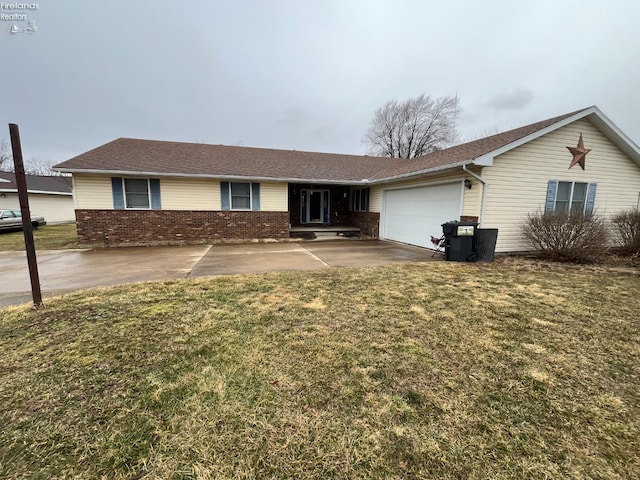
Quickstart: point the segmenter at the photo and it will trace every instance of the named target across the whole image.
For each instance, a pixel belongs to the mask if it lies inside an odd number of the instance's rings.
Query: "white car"
[[[7,230],[22,229],[22,216],[20,210],[0,210],[0,230]],[[37,216],[31,216],[31,222],[33,229],[36,229],[40,226],[46,225],[45,217]]]

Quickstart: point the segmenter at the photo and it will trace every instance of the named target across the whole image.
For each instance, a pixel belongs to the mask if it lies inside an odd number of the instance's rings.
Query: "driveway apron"
[[[158,280],[184,278],[208,250],[208,244],[182,247],[142,247],[83,250],[37,251],[38,268],[41,288],[45,297],[54,294],[94,287]],[[0,307],[30,301],[30,283],[25,252],[0,252]]]
[[[320,270],[335,267],[363,267],[394,263],[440,260],[441,256],[432,257],[432,252],[426,249],[377,240],[368,241],[343,239],[312,242],[295,242],[222,245],[196,245],[177,247],[152,247],[106,248],[90,250],[42,251],[37,253],[41,288],[45,297],[66,292],[94,287],[149,281],[195,277],[285,271],[303,271]],[[0,252],[0,307],[30,301],[30,285],[25,252]]]
[[[303,271],[318,270],[335,267],[365,267],[392,263],[419,262],[441,260],[441,256],[432,257],[432,251],[422,248],[376,240],[326,240],[314,242],[236,245],[214,245],[188,275],[192,277],[250,273],[262,273],[278,271]]]
[[[189,275],[191,277],[254,273],[261,273],[283,271],[300,271],[324,269],[330,266],[299,243],[261,243],[259,244],[227,245],[214,245],[193,269]]]

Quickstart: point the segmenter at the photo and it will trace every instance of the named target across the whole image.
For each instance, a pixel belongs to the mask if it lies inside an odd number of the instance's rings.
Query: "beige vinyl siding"
[[[260,210],[265,211],[273,211],[284,212],[288,211],[288,185],[285,181],[278,183],[260,183]]]
[[[75,206],[78,209],[113,209],[113,199],[111,183],[111,177],[99,175],[79,174],[73,174],[73,187]]]
[[[381,209],[382,195],[382,191],[383,189],[381,185],[370,186],[369,203],[369,212],[380,213]]]
[[[221,182],[217,180],[178,178],[160,178],[160,184],[162,209],[169,210],[221,210]],[[288,183],[264,183],[260,182],[260,210],[265,211],[287,211],[288,199]]]
[[[74,203],[71,195],[34,194],[29,194],[30,213],[34,216],[43,216],[48,224],[75,222],[75,218]]]
[[[203,210],[208,211],[221,209],[221,205],[220,182],[216,180],[181,178],[160,178],[160,193],[162,210]]]
[[[19,203],[19,199],[17,193],[6,192],[2,192],[4,196],[0,195],[0,210],[16,210],[20,209]]]
[[[472,176],[465,173],[465,178],[471,180],[471,189],[465,188],[464,190],[463,209],[462,216],[474,216],[480,218],[481,216],[481,211],[482,191],[483,187],[482,183]],[[478,176],[482,176],[482,168],[474,167],[469,169]]]
[[[464,188],[463,208],[462,215],[465,216],[471,216],[480,218],[481,214],[481,198],[483,185],[478,181],[474,179],[472,182],[472,188],[470,189]]]
[[[61,195],[49,194],[29,193],[29,209],[32,216],[40,216],[44,217],[47,224],[66,223],[74,222],[75,218],[74,203],[71,195]],[[19,198],[17,193],[5,192],[5,197],[0,199],[0,210],[8,209],[13,210],[20,210]]]
[[[586,119],[582,119],[495,158],[493,166],[484,168],[483,176],[489,184],[487,194],[484,227],[489,228],[499,228],[497,251],[502,252],[523,251],[529,248],[521,237],[520,228],[528,212],[542,211],[545,204],[548,180],[553,180],[597,183],[595,212],[609,217],[621,210],[631,208],[636,205],[640,188],[640,167],[626,156]],[[584,172],[578,165],[568,169],[572,156],[566,147],[576,145],[582,132],[585,148],[592,150],[586,155],[586,168]]]
[[[370,212],[381,212],[382,194],[383,190],[406,187],[425,186],[432,184],[440,184],[449,182],[458,182],[462,183],[465,177],[461,175],[465,173],[461,169],[456,172],[440,175],[427,176],[416,179],[405,180],[377,185],[371,186],[370,197]]]
[[[170,177],[160,178],[161,205],[163,210],[208,210],[212,211],[221,210],[221,202],[220,181],[211,179],[201,179]],[[111,176],[73,174],[76,209],[113,209],[113,199],[111,181]],[[288,205],[288,187],[286,182],[261,182],[260,195],[261,211],[287,211]]]
[[[181,178],[160,178],[160,194],[163,210],[222,210],[222,202],[220,196],[220,182],[216,180]],[[286,212],[288,203],[288,188],[286,183],[264,183],[260,182],[260,211]]]

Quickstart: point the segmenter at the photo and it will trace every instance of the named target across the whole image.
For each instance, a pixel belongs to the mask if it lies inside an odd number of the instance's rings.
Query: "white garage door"
[[[461,214],[461,206],[462,186],[460,182],[446,184],[386,191],[383,196],[383,203],[381,223],[381,237],[387,239],[424,247],[434,248],[429,238],[433,235],[439,238],[442,234],[442,224],[449,221],[458,220]]]

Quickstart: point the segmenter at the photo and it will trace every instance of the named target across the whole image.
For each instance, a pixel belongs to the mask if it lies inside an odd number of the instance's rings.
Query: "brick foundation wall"
[[[172,210],[75,210],[79,243],[126,244],[145,245],[190,243],[263,239],[280,239],[289,238],[289,212],[249,211],[194,211]]]
[[[361,228],[361,235],[375,238],[379,238],[379,224],[380,214],[372,212],[347,212],[349,213],[340,219],[340,223],[343,224]]]

